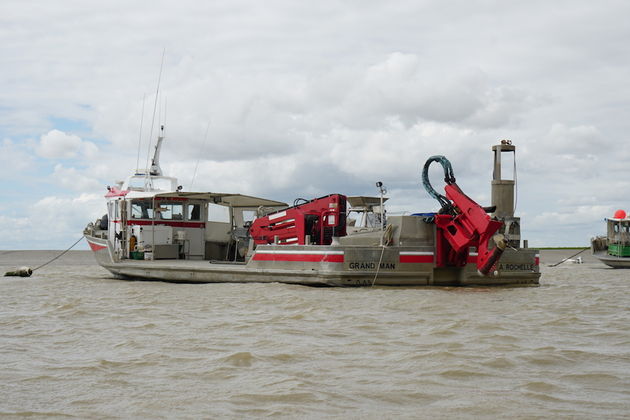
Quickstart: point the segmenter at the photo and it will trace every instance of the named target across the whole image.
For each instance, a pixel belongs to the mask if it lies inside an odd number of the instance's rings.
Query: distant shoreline
[[[590,246],[584,246],[582,247],[529,247],[532,248],[542,250],[578,250],[590,248]]]

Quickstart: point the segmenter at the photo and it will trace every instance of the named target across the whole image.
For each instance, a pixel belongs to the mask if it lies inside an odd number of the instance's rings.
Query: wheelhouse
[[[626,218],[622,219],[612,218],[608,218],[607,224],[608,254],[613,256],[630,257],[630,219]]]
[[[136,191],[129,189],[109,197],[108,208],[108,239],[111,243],[116,259],[177,259],[235,261],[242,261],[249,245],[246,240],[248,227],[252,220],[261,215],[287,207],[285,203],[246,195],[217,193],[161,192]]]

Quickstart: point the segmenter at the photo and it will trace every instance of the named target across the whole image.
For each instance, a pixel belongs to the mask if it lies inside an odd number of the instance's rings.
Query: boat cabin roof
[[[121,190],[127,190],[141,192],[156,192],[175,191],[177,188],[177,178],[158,175],[153,175],[146,173],[141,173],[139,172],[127,178],[120,187]]]
[[[347,201],[350,205],[350,207],[355,208],[368,208],[376,206],[380,206],[380,202],[381,198],[372,196],[348,196]],[[383,203],[389,199],[386,197],[383,198]]]
[[[208,201],[216,204],[234,207],[256,207],[260,206],[277,207],[287,207],[287,203],[247,195],[227,193],[199,192],[165,192],[159,193],[141,192],[143,193],[131,191],[126,197],[127,199],[158,198],[166,199],[171,198],[179,198]]]

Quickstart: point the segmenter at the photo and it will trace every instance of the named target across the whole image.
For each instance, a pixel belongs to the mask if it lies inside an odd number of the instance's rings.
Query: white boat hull
[[[621,257],[609,255],[606,251],[601,251],[597,252],[594,252],[593,255],[605,264],[613,268],[630,268],[630,257]]]
[[[474,254],[469,259],[469,263],[464,267],[436,267],[433,251],[426,248],[365,246],[312,246],[267,245],[258,247],[247,263],[213,262],[208,261],[175,259],[165,260],[141,260],[123,259],[117,262],[108,240],[86,235],[87,240],[99,264],[118,277],[129,279],[195,283],[234,282],[277,282],[321,286],[459,286],[482,285],[537,285],[540,279],[538,251],[526,249],[506,251],[497,264],[495,272],[489,276],[478,275]]]

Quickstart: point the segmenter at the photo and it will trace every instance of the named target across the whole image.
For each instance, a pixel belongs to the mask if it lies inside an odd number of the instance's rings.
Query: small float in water
[[[606,218],[607,232],[606,236],[600,236],[596,237],[591,240],[591,247],[593,255],[605,264],[614,268],[630,268],[630,220],[625,210],[617,210],[612,218]]]
[[[15,270],[9,271],[4,274],[4,276],[26,277],[30,277],[32,275],[33,271],[34,270],[29,267],[23,266],[24,267],[20,267]]]
[[[423,182],[426,190],[442,204],[439,212],[386,217],[384,190],[379,184],[380,197],[350,196],[334,194],[310,200],[298,199],[291,206],[279,201],[233,193],[197,192],[182,191],[175,178],[164,176],[159,165],[159,152],[163,139],[160,135],[150,169],[133,175],[107,192],[107,214],[85,228],[84,234],[99,264],[119,278],[194,283],[227,282],[278,282],[325,286],[401,286],[536,285],[540,278],[538,250],[521,247],[520,219],[514,216],[514,181],[501,179],[501,154],[516,152],[510,141],[494,146],[494,174],[492,182],[492,208],[484,208],[472,200],[457,186],[450,162],[443,156],[433,156],[424,165]],[[436,192],[428,180],[428,166],[434,162],[441,164],[445,174],[445,196]]]

